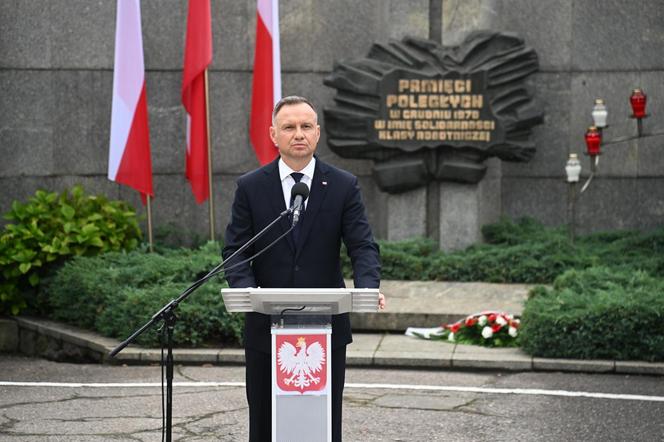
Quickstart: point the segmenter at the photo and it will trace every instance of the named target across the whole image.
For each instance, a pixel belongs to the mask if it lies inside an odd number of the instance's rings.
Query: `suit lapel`
[[[313,227],[315,219],[321,207],[327,192],[327,173],[329,168],[317,158],[314,175],[306,208],[306,211],[304,215],[296,249],[296,260],[303,246],[306,241]]]
[[[277,158],[269,167],[265,169],[267,184],[264,188],[267,189],[267,195],[272,205],[274,215],[275,219],[282,212],[286,210],[282,186],[279,174],[278,162],[279,158]],[[290,228],[290,222],[289,217],[283,217],[279,223],[282,235]],[[287,235],[287,240],[292,252],[295,252],[295,245],[292,239],[291,235]]]

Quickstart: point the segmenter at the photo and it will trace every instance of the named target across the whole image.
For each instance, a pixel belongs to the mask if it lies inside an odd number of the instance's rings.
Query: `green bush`
[[[546,241],[509,245],[480,245],[474,246],[464,251],[438,257],[432,264],[429,277],[436,280],[461,281],[480,281],[498,283],[549,283],[558,275],[569,268],[584,268],[592,265],[593,259],[568,242],[553,238]]]
[[[243,323],[241,315],[231,315],[226,312],[219,292],[222,286],[219,282],[213,282],[202,286],[193,293],[176,308],[175,313],[178,318],[174,332],[174,343],[178,346],[192,346],[218,345],[223,342],[240,343]],[[141,288],[133,288],[127,287],[119,292],[113,301],[113,305],[108,307],[101,312],[96,322],[95,327],[101,334],[123,340],[146,322],[165,305],[188,287],[189,283],[168,283],[164,285]],[[159,342],[157,327],[161,325],[161,320],[156,325],[136,339],[137,344],[148,346],[156,346]]]
[[[559,358],[600,359],[664,361],[664,281],[641,271],[624,270],[620,271],[607,267],[596,267],[582,271],[570,270],[557,278],[552,288],[539,287],[531,293],[522,316],[521,341],[524,350],[533,356]]]
[[[482,227],[482,233],[485,240],[488,244],[515,245],[527,243],[566,239],[566,233],[562,228],[552,229],[545,229],[542,224],[531,218],[526,217],[515,221],[504,218],[497,222]]]
[[[464,250],[448,253],[439,250],[433,241],[426,239],[418,239],[400,242],[380,241],[383,279],[410,280],[477,281],[500,283],[552,283],[556,277],[568,270],[590,268],[601,264],[623,270],[646,271],[655,277],[664,277],[664,228],[649,233],[629,232],[606,232],[580,237],[572,245],[565,230],[560,228],[548,228],[532,219],[525,218],[515,222],[504,220],[482,228],[486,243],[473,245]],[[351,278],[352,272],[349,259],[342,252],[342,264],[345,277]]]
[[[548,228],[530,218],[513,222],[506,219],[482,228],[486,243],[474,245],[464,250],[451,253],[439,252],[434,244],[426,240],[416,240],[399,243],[380,242],[383,262],[382,279],[468,281],[508,283],[554,284],[551,288],[539,287],[533,289],[524,311],[520,339],[525,350],[534,356],[570,358],[600,358],[624,360],[642,359],[664,361],[664,228],[646,233],[631,231],[603,232],[579,237],[572,244],[564,228]],[[350,263],[344,259],[346,277],[350,276]]]
[[[77,257],[67,262],[44,285],[44,292],[48,298],[53,318],[74,325],[95,330],[109,337],[124,339],[146,322],[163,306],[176,297],[192,283],[202,277],[220,261],[220,244],[209,243],[198,249],[163,250],[160,254],[137,251],[127,253],[115,252],[93,257]],[[240,343],[244,316],[228,314],[223,306],[220,289],[227,285],[218,278],[214,278],[189,296],[176,310],[178,320],[174,336],[175,343],[180,346],[196,346],[226,342],[235,344]],[[159,339],[154,329],[142,335],[137,342],[144,345],[158,345]]]
[[[644,233],[632,231],[608,232],[589,235],[581,239],[582,246],[596,254],[598,262],[611,267],[646,271],[654,277],[664,277],[664,227],[651,232]]]
[[[26,293],[30,287],[36,287],[47,270],[70,256],[93,255],[109,251],[134,249],[138,245],[141,235],[134,210],[124,202],[107,200],[104,196],[87,196],[79,185],[58,195],[40,190],[25,205],[15,201],[5,218],[13,222],[6,225],[0,237],[0,267],[3,277],[0,287],[0,313],[17,314],[27,306]]]

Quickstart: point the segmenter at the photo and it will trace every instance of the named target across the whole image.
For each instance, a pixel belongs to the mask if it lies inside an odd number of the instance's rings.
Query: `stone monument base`
[[[440,248],[445,251],[460,250],[483,240],[481,226],[499,221],[501,210],[501,162],[496,159],[487,160],[488,172],[484,179],[476,184],[465,184],[449,182],[435,182],[426,187],[397,194],[387,195],[387,240],[396,241],[420,237],[429,237],[438,243]]]

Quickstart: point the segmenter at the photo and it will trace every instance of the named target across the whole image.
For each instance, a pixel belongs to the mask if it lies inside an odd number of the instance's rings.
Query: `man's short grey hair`
[[[304,103],[311,107],[313,111],[317,114],[316,108],[315,107],[310,100],[306,98],[301,96],[292,95],[283,98],[277,102],[274,108],[272,115],[272,124],[274,124],[276,116],[281,109],[285,106],[299,104]]]

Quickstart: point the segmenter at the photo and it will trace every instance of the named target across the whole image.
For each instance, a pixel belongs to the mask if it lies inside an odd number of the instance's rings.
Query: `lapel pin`
[[[322,181],[322,185],[325,186],[328,184],[327,181]]]

